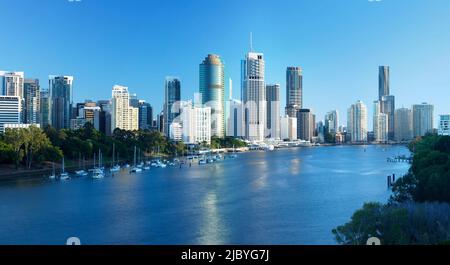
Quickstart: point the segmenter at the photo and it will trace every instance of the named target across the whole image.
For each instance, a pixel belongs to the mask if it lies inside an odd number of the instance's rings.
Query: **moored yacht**
[[[95,179],[100,179],[104,178],[104,174],[103,170],[99,169],[101,168],[97,168],[93,170],[92,173],[92,178]]]
[[[60,180],[66,180],[70,179],[70,177],[68,173],[66,172],[65,171],[65,165],[64,158],[63,156],[62,163],[62,171],[59,177]]]

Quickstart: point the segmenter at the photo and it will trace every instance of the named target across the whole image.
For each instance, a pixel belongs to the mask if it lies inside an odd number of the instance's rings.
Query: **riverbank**
[[[53,167],[51,162],[47,162],[38,166],[37,166],[32,169],[27,169],[22,167],[16,170],[15,165],[0,165],[0,181],[16,180],[19,178],[23,179],[42,178],[47,177],[53,173]],[[298,148],[317,148],[324,147],[347,146],[370,146],[374,145],[383,146],[390,146],[407,145],[402,143],[392,144],[394,143],[386,144],[364,143],[353,143],[337,144],[323,143],[325,144],[306,146],[283,146],[270,151],[273,151]],[[247,147],[234,149],[232,148],[212,149],[207,152],[202,152],[205,153],[230,153],[235,152],[240,153],[255,152],[259,152],[264,150],[252,149]],[[68,161],[66,161],[65,170],[69,172],[73,172],[80,169],[79,161]],[[187,158],[187,156],[181,156],[173,157],[162,155],[155,155],[146,157],[145,160],[149,160],[157,158],[170,159],[179,158]],[[94,160],[86,160],[83,167],[90,168],[94,166]],[[62,166],[60,163],[55,163],[55,170],[57,175],[61,172]],[[111,164],[111,160],[107,159],[102,163],[105,165]],[[120,164],[128,163],[131,161],[119,161]],[[263,151],[269,151],[268,149]],[[202,155],[201,151],[199,155]]]

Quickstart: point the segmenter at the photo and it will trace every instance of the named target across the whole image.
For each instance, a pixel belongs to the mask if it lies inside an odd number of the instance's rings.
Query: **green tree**
[[[14,151],[13,147],[9,144],[5,143],[4,141],[0,140],[0,164],[13,162],[14,160]]]
[[[29,128],[24,130],[24,135],[25,139],[24,144],[26,160],[26,164],[27,168],[31,168],[33,161],[34,155],[40,152],[45,148],[47,148],[51,145],[50,141],[44,132],[39,128],[35,126],[30,126]]]
[[[16,167],[17,170],[19,166],[19,165],[22,160],[24,156],[23,148],[26,140],[25,133],[24,129],[20,128],[21,129],[11,129],[9,128],[5,130],[4,137],[5,142],[11,146],[13,150],[13,160]]]

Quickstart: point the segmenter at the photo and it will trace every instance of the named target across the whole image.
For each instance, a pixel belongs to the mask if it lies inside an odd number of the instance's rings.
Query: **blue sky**
[[[196,0],[189,1],[173,0],[83,0],[79,2],[64,0],[0,0],[2,12],[2,29],[0,45],[0,70],[25,71],[26,77],[40,78],[43,89],[48,87],[47,75],[52,74],[75,75],[74,96],[75,101],[109,99],[113,84],[127,85],[140,98],[151,103],[158,112],[162,108],[165,75],[180,76],[182,83],[182,98],[189,99],[198,91],[198,65],[209,52],[221,55],[226,65],[226,76],[234,80],[234,91],[238,92],[240,80],[240,61],[249,49],[249,32],[253,32],[254,50],[265,53],[266,65],[266,83],[281,83],[282,107],[285,99],[285,71],[287,66],[302,66],[304,70],[304,106],[312,108],[321,120],[326,111],[339,109],[344,124],[347,108],[359,98],[369,106],[371,116],[372,102],[377,99],[378,65],[391,65],[391,93],[397,97],[397,107],[409,107],[414,103],[428,102],[436,105],[436,114],[450,113],[450,0],[383,0],[379,2],[364,0]]]

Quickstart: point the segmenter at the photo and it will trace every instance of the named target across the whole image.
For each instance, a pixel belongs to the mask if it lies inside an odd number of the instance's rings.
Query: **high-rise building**
[[[224,66],[219,55],[209,54],[199,66],[199,90],[201,97],[202,104],[211,108],[212,115],[211,113],[212,120],[211,127],[212,135],[221,138],[225,136],[225,91],[224,70]]]
[[[6,124],[20,124],[21,122],[20,117],[21,119],[21,108],[22,110],[20,97],[16,96],[0,96],[0,133],[4,132],[5,123]]]
[[[57,130],[66,128],[70,128],[70,121],[72,117],[72,110],[73,76],[49,76],[49,82],[50,104],[50,117],[51,125]]]
[[[297,112],[297,139],[307,141],[311,141],[314,135],[315,125],[315,119],[312,114],[310,109],[299,109]]]
[[[233,84],[231,78],[229,80],[229,98],[227,102],[227,106],[226,129],[226,136],[237,137],[243,137],[243,103],[239,100],[233,99]]]
[[[333,111],[328,112],[325,116],[324,128],[326,133],[335,134],[339,132],[339,113],[337,110],[333,110]]]
[[[87,102],[82,109],[82,112],[80,118],[84,118],[85,120],[93,125],[95,125],[96,121],[95,120],[96,117],[99,117],[99,113],[101,112],[101,108],[94,102]]]
[[[413,117],[411,109],[405,108],[400,108],[395,111],[395,140],[398,142],[409,141],[413,139]]]
[[[266,131],[266,137],[274,139],[279,139],[280,137],[280,84],[271,84],[266,86],[266,97],[267,107],[266,105],[267,112]]]
[[[421,103],[423,104],[419,104],[413,105],[413,131],[414,137],[420,137],[432,132],[433,131],[434,107],[433,105],[425,103]]]
[[[40,127],[43,128],[44,128],[52,123],[51,122],[50,117],[51,119],[50,110],[50,98],[49,91],[47,90],[42,90],[40,93]]]
[[[112,134],[111,125],[112,119],[111,121],[112,104],[110,100],[99,100],[97,103],[101,110],[99,113],[95,113],[99,116],[95,118],[95,120],[94,127],[99,131],[109,136],[113,135]]]
[[[177,119],[171,123],[170,126],[170,134],[169,138],[173,141],[174,141],[178,142],[183,140],[183,126],[181,122],[176,121]],[[181,118],[180,115],[179,117]]]
[[[379,101],[382,101],[382,97],[390,95],[390,71],[389,66],[379,66]]]
[[[382,98],[380,102],[381,106],[381,113],[386,114],[388,117],[388,136],[389,140],[394,140],[395,131],[395,97],[391,95],[384,95],[386,96],[382,96]]]
[[[298,109],[301,109],[303,106],[303,76],[301,67],[287,67],[286,76],[286,115],[289,115],[291,117],[295,117]]]
[[[374,104],[373,126],[374,140],[375,142],[384,143],[384,142],[388,142],[389,138],[389,133],[388,129],[389,123],[389,117],[388,115],[381,112],[381,102],[379,101],[375,101]]]
[[[130,107],[130,96],[128,91],[128,87],[121,86],[115,85],[112,90],[112,97],[111,104],[112,102],[111,123],[111,128],[113,132],[117,128],[130,131],[138,130],[139,120],[138,108]]]
[[[157,116],[156,120],[157,130],[162,133],[164,133],[164,124],[165,126],[164,119],[164,111],[161,111]]]
[[[153,109],[151,105],[143,100],[140,100],[139,103],[139,129],[142,130],[147,130],[151,129],[153,120]]]
[[[280,136],[282,140],[288,140],[292,141],[297,140],[297,118],[295,117],[290,117],[287,115],[285,116],[280,118]]]
[[[229,101],[229,117],[227,123],[227,136],[236,137],[242,137],[243,135],[243,105],[241,101],[233,99],[234,100]]]
[[[211,107],[203,106],[200,104],[193,104],[190,102],[185,103],[187,104],[183,104],[181,108],[180,121],[182,128],[182,141],[188,144],[192,144],[211,143],[212,130],[211,129]]]
[[[360,142],[366,142],[368,133],[367,124],[367,107],[363,102],[359,100],[348,109],[347,128],[347,132],[350,136],[350,140],[357,143]]]
[[[444,136],[450,136],[450,114],[446,114],[444,115],[440,115],[439,127],[438,134]]]
[[[40,88],[38,79],[25,79],[24,84],[24,97],[23,118],[23,122],[27,124],[40,124]]]
[[[130,93],[130,106],[135,108],[139,108],[139,100],[136,93]]]
[[[165,90],[164,115],[164,132],[167,137],[170,137],[170,124],[179,116],[180,112],[181,88],[181,83],[179,78],[175,77],[166,77],[165,84]]]
[[[266,116],[266,109],[265,62],[262,53],[249,52],[246,56],[246,59],[241,61],[242,97],[242,101],[244,105],[244,135],[247,140],[256,141],[263,141],[264,139]]]
[[[9,96],[17,96],[23,99],[24,79],[24,72],[14,72],[0,71],[0,95]]]

